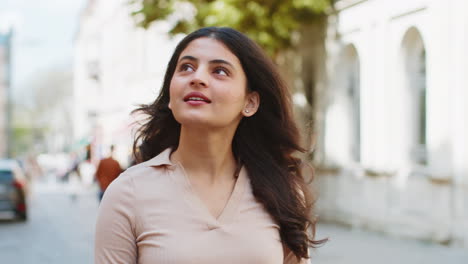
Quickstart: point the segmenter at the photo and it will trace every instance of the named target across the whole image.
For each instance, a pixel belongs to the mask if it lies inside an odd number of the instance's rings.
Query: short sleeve
[[[96,225],[95,240],[95,264],[132,264],[137,263],[137,249],[135,239],[135,224],[134,203],[135,197],[134,186],[131,176],[124,173],[109,185],[99,207]]]

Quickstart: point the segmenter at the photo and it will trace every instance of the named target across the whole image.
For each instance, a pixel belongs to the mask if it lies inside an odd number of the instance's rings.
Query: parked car
[[[27,185],[27,181],[23,172],[17,161],[9,159],[0,159],[0,211],[10,211],[14,213],[15,217],[23,221],[27,219],[27,207],[26,203]]]

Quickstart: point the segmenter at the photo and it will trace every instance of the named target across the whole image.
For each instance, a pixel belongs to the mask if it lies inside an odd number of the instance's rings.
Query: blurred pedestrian
[[[292,115],[292,107],[288,88],[279,75],[275,66],[255,43],[243,34],[230,28],[209,27],[198,30],[185,37],[177,46],[168,65],[161,92],[153,104],[142,106],[135,111],[148,115],[147,123],[143,124],[133,146],[139,149],[138,160],[143,162],[130,168],[110,185],[100,206],[96,228],[95,263],[169,263],[180,264],[187,263],[222,264],[254,263],[259,264],[306,263],[309,248],[325,242],[314,240],[315,221],[312,217],[312,203],[302,169],[305,163],[292,155],[303,150],[299,145],[299,133]]]
[[[118,161],[113,158],[114,150],[115,148],[113,144],[110,148],[110,153],[109,157],[102,159],[99,163],[96,172],[96,178],[98,182],[100,188],[98,196],[100,201],[101,201],[105,191],[111,182],[117,178],[122,171],[121,167]]]
[[[80,161],[78,156],[76,152],[71,152],[69,155],[69,163],[68,168],[63,177],[62,176],[62,181],[67,182],[68,182],[72,173],[77,173],[79,177],[79,167]]]

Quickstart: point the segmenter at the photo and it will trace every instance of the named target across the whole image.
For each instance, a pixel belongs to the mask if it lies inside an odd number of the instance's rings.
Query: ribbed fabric
[[[294,264],[299,263],[291,253],[285,259],[279,235],[279,227],[253,195],[247,172],[243,167],[240,172],[232,193],[221,214],[215,218],[194,191],[181,165],[172,163],[170,159],[171,150],[167,149],[155,158],[130,168],[117,178],[107,189],[100,205],[96,228],[95,251],[95,263],[100,264],[196,264]],[[301,263],[307,263],[304,259]]]

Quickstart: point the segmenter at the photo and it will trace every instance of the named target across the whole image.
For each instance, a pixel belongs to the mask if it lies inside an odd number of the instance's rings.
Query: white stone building
[[[329,16],[326,27],[323,70],[327,76],[319,86],[320,114],[317,119],[320,136],[316,151],[317,182],[319,191],[318,210],[321,219],[336,221],[356,227],[363,227],[395,235],[468,246],[468,129],[466,120],[468,115],[468,19],[468,0],[342,0],[335,3],[335,11]]]
[[[134,119],[129,114],[139,104],[152,102],[156,98],[162,83],[165,68],[175,46],[176,41],[166,34],[168,25],[161,23],[156,23],[147,30],[135,27],[135,20],[131,16],[132,6],[125,0],[90,0],[82,14],[78,33],[76,37],[74,75],[74,137],[78,147],[90,142],[93,146],[94,161],[107,154],[108,145],[116,144],[116,154],[120,161],[126,165],[133,138],[131,132]]]

